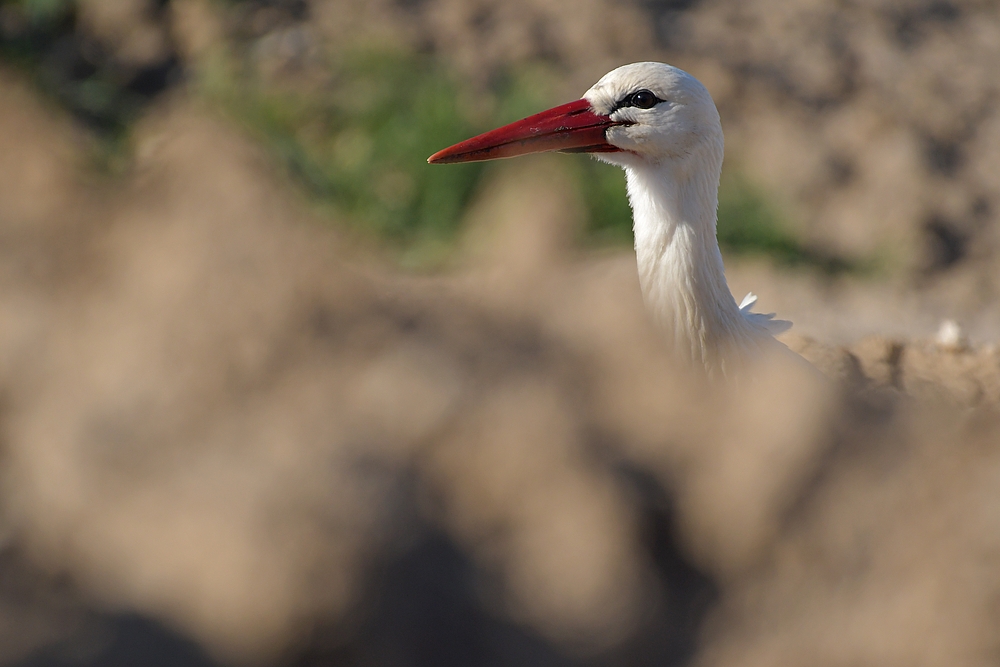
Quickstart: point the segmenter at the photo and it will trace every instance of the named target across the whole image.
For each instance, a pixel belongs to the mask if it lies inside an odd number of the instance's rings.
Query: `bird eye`
[[[651,108],[662,101],[654,94],[648,90],[641,90],[631,95],[628,105],[642,109],[647,109]]]

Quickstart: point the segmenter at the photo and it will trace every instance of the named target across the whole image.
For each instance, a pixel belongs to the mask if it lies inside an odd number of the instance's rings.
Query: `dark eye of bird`
[[[647,109],[651,108],[662,101],[654,94],[648,90],[641,90],[632,94],[628,101],[628,105],[642,109]]]

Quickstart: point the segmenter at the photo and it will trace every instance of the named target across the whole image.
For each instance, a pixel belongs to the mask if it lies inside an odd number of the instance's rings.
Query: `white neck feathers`
[[[716,217],[721,156],[721,149],[716,159],[715,152],[652,164],[642,163],[626,166],[629,199],[633,209],[635,244],[640,284],[647,307],[679,356],[705,366],[711,375],[726,374],[727,369],[752,354],[770,335],[744,317],[729,290],[716,237]]]

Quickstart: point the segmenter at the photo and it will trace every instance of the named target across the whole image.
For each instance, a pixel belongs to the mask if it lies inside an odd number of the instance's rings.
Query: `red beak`
[[[428,160],[430,164],[481,161],[548,151],[575,152],[616,152],[621,150],[607,142],[605,132],[609,127],[624,124],[594,112],[587,100],[582,99],[559,106],[472,138],[435,153]]]

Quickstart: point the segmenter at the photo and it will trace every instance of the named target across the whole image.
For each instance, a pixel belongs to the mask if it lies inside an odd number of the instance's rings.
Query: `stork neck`
[[[633,209],[635,245],[640,283],[645,302],[654,319],[680,357],[724,373],[724,365],[732,347],[754,338],[754,331],[740,312],[726,282],[723,263],[716,237],[716,214],[718,202],[719,168],[685,168],[683,161],[679,164],[671,162],[655,165],[634,165],[626,167],[629,198]]]

